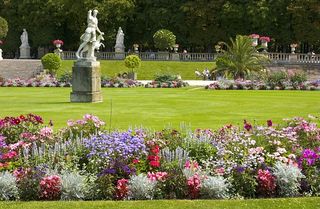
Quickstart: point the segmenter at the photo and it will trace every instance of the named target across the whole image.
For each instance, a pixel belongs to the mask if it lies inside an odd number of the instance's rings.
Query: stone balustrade
[[[138,54],[141,59],[147,61],[192,61],[196,62],[207,61],[212,61],[219,55],[212,53],[177,53],[155,52],[139,52]],[[297,54],[287,53],[265,53],[273,63],[286,64],[320,64],[320,54],[301,54],[295,53]],[[122,60],[131,53],[124,52],[126,53],[104,52],[97,52],[96,56],[101,60]],[[71,51],[63,51],[63,58],[66,60],[76,60],[75,52]]]

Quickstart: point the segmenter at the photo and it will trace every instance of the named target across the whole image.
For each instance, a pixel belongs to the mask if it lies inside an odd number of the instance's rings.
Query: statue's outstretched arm
[[[97,25],[96,29],[99,34],[104,35],[104,32],[101,32],[98,26]]]

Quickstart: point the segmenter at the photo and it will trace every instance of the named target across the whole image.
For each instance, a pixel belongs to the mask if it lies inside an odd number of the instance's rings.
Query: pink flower
[[[61,40],[57,39],[58,40],[54,40],[53,43],[55,45],[59,45],[57,44],[63,45],[65,43]]]
[[[45,127],[40,130],[40,135],[43,137],[51,137],[53,133],[53,129],[49,127]]]
[[[250,34],[249,37],[252,38],[259,38],[261,36],[257,34]]]
[[[226,170],[222,167],[218,168],[217,167],[214,171],[216,174],[221,176],[224,175],[225,171]]]
[[[166,173],[168,172],[158,172],[154,173],[152,172],[148,172],[147,177],[148,175],[148,178],[152,181],[164,181],[166,178],[168,174]]]
[[[267,120],[267,125],[268,127],[272,127],[273,123],[272,124],[272,120]]]
[[[126,179],[121,179],[117,181],[116,192],[116,196],[118,200],[122,200],[123,199],[127,196],[128,192],[128,180]]]
[[[51,200],[56,200],[60,198],[61,190],[61,179],[59,176],[55,175],[51,176],[49,176],[42,178],[42,180],[40,182],[40,196],[42,199]]]
[[[271,41],[270,37],[266,36],[263,36],[258,39],[261,41],[270,42]]]

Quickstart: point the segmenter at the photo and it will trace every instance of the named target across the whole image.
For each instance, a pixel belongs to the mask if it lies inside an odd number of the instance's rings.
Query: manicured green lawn
[[[139,80],[152,80],[156,74],[168,73],[171,74],[180,74],[184,80],[193,80],[200,79],[195,76],[195,70],[198,69],[202,72],[205,68],[212,69],[215,63],[211,62],[182,62],[166,61],[168,62],[162,61],[142,61],[141,67],[137,71]],[[112,61],[100,60],[102,74],[111,77],[116,76],[120,72],[128,72],[128,69],[124,65],[124,61]],[[64,60],[60,74],[65,71],[71,71],[74,61],[70,60]]]
[[[179,209],[192,209],[196,208],[207,209],[320,209],[320,198],[288,198],[286,199],[266,199],[244,200],[198,200],[194,201],[186,200],[171,200],[149,201],[117,201],[119,202],[111,201],[83,202],[80,201],[76,202],[0,202],[0,208],[9,209],[45,209],[43,208],[49,209],[53,208],[58,209],[100,209],[104,208],[113,209]]]
[[[217,128],[229,123],[240,124],[246,119],[252,122],[265,124],[266,120],[271,119],[275,122],[279,122],[284,118],[299,116],[307,117],[309,113],[319,116],[320,112],[320,91],[223,91],[204,90],[203,88],[159,89],[131,88],[133,89],[119,89],[103,88],[104,103],[89,104],[69,103],[70,88],[0,88],[0,117],[30,113],[35,113],[44,117],[45,121],[53,120],[55,127],[59,128],[65,126],[68,119],[77,119],[88,113],[92,113],[100,117],[107,122],[109,128],[110,113],[112,100],[112,128],[126,129],[129,127],[142,126],[159,130],[170,124],[177,129],[182,122],[192,125],[192,128]]]

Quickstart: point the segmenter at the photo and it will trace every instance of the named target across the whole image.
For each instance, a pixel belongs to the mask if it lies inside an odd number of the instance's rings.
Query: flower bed
[[[157,132],[152,132],[142,129],[109,132],[105,130],[105,123],[95,116],[86,114],[81,120],[69,120],[66,127],[55,132],[51,128],[52,122],[46,125],[41,117],[33,114],[0,118],[0,200],[86,200],[115,199],[120,200],[161,199],[196,199],[200,198],[209,199],[271,197],[283,197],[319,195],[320,191],[320,129],[317,125],[319,119],[311,116],[308,120],[301,118],[286,119],[282,124],[275,124],[269,119],[265,125],[253,125],[245,119],[243,127],[227,125],[217,130],[201,129],[182,131],[167,129]]]
[[[18,78],[16,79],[9,79],[1,81],[0,79],[0,87],[72,87],[71,82],[66,82],[60,81],[53,77],[49,75],[41,75],[34,78],[27,80],[23,80]],[[134,80],[128,79],[112,78],[114,79],[103,79],[101,82],[101,87],[105,87],[124,88],[130,88],[142,86],[142,83],[139,82]]]
[[[261,81],[241,80],[229,81],[231,80],[222,80],[220,81],[215,81],[205,87],[205,89],[216,90],[320,90],[320,80],[310,82],[306,82],[296,85],[291,84],[293,83],[287,82],[286,82],[280,85],[270,85],[265,82]]]
[[[153,81],[149,83],[145,84],[145,88],[177,88],[186,87],[190,85],[186,82],[181,81],[183,80],[175,80],[173,81],[162,82],[158,81]]]

